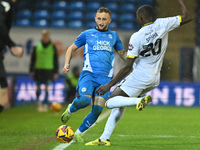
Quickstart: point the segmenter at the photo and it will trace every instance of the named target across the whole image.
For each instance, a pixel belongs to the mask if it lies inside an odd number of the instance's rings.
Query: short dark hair
[[[142,15],[146,18],[154,18],[154,16],[153,12],[152,7],[151,7],[148,5],[145,5],[141,6],[138,10],[138,14]]]
[[[109,13],[110,17],[111,16],[111,12],[108,8],[104,7],[100,7],[97,11],[97,13],[103,13],[101,12]]]

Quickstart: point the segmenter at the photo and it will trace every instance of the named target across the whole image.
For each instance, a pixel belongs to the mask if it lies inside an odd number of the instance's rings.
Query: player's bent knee
[[[91,101],[91,98],[87,96],[79,96],[81,97],[77,98],[73,101],[73,105],[78,106],[86,107],[86,106],[90,105]]]
[[[97,96],[95,98],[94,105],[98,105],[102,107],[104,107],[106,101],[103,97]]]

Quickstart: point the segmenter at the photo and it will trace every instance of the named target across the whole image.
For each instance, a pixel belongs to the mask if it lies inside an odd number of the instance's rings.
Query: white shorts
[[[160,73],[159,75],[155,75],[149,80],[148,78],[148,80],[138,76],[138,77],[132,73],[126,77],[120,84],[121,85],[119,85],[122,90],[130,97],[140,97],[147,93],[148,92],[152,90],[159,85],[160,79]]]

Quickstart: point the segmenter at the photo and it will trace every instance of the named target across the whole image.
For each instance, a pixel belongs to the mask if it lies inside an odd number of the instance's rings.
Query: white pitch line
[[[111,110],[109,110],[107,111],[99,116],[99,117],[95,123],[87,130],[83,133],[83,134],[87,132],[90,128],[94,127],[97,123],[101,121],[105,118],[110,114]],[[55,147],[53,150],[63,150],[72,144],[74,141],[73,141],[69,143],[62,143]]]
[[[135,136],[140,137],[153,137],[166,138],[200,138],[199,136],[180,136],[166,135],[115,135],[118,136],[123,136],[121,137],[130,136],[134,136],[137,137]]]

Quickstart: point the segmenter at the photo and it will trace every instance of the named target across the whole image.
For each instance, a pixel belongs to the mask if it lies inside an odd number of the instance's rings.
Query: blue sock
[[[80,131],[83,132],[89,128],[98,118],[98,117],[101,113],[103,109],[104,108],[98,105],[94,105],[91,112],[86,116],[81,125],[79,128]]]
[[[47,91],[45,91],[45,100],[44,98],[43,104],[48,104],[48,98],[49,92]]]
[[[91,98],[86,96],[79,96],[81,97],[77,98],[74,99],[72,104],[70,108],[70,112],[73,113],[80,109],[87,107],[89,104],[90,106],[91,100]]]

